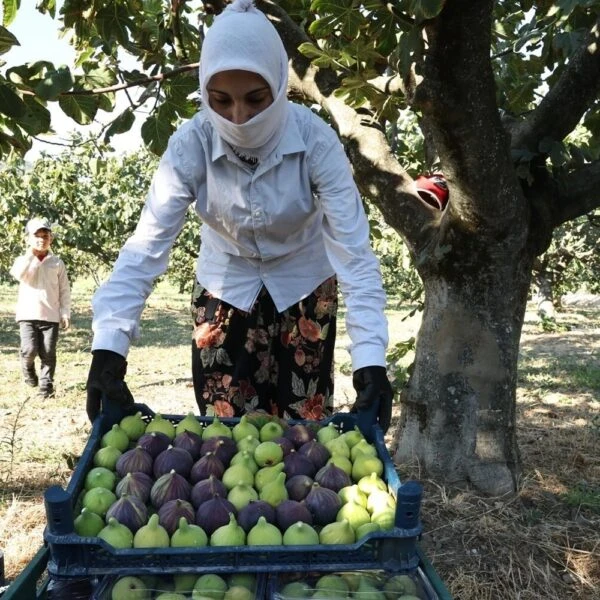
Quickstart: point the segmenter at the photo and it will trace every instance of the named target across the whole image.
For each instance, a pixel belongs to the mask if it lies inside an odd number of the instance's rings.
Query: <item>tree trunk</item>
[[[515,409],[519,344],[529,287],[532,258],[505,245],[506,251],[489,252],[489,248],[478,255],[462,253],[473,243],[457,248],[445,271],[422,273],[425,291],[425,307],[418,339],[413,373],[401,399],[401,418],[396,435],[395,458],[401,462],[410,462],[417,457],[428,476],[435,480],[451,483],[470,483],[483,492],[493,495],[514,492],[520,472],[520,461],[516,437]]]

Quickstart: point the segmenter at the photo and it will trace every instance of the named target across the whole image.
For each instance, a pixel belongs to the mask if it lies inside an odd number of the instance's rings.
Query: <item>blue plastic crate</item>
[[[113,586],[118,580],[121,577],[117,575],[106,575],[100,581],[93,594],[89,600],[111,600],[111,593]],[[254,590],[254,596],[255,600],[262,600],[267,598],[267,584],[268,576],[263,573],[256,574],[256,584]],[[205,573],[198,573],[199,576]],[[150,590],[155,592],[157,590]]]
[[[272,572],[319,570],[378,569],[405,570],[414,568],[420,563],[415,546],[423,528],[419,519],[420,485],[413,482],[402,484],[386,448],[382,430],[377,426],[373,427],[373,442],[384,465],[384,477],[392,494],[398,498],[395,527],[388,531],[369,534],[356,543],[347,545],[279,546],[244,546],[185,548],[116,549],[99,538],[81,537],[74,532],[73,518],[79,507],[86,474],[93,465],[93,457],[100,445],[102,436],[120,416],[106,411],[94,422],[88,442],[66,489],[54,485],[46,491],[45,498],[47,521],[44,538],[50,549],[49,574],[59,577],[78,577],[110,574],[115,575],[158,574],[196,572],[200,569],[214,573],[263,572],[266,564]],[[357,426],[357,416],[351,413],[338,413],[326,421],[320,421],[321,427],[332,421],[344,432]],[[148,421],[154,416],[153,411],[144,404],[134,405]],[[222,422],[231,426],[240,421],[235,418],[222,418]],[[183,416],[162,414],[176,424]],[[212,417],[197,417],[202,424],[212,423]],[[291,421],[290,424],[301,422],[309,425],[310,421]],[[406,489],[408,493],[404,501],[400,501]],[[412,483],[418,487],[416,494]]]

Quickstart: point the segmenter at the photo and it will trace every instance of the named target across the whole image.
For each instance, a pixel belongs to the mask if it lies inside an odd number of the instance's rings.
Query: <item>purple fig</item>
[[[105,519],[107,523],[111,517],[117,520],[120,524],[126,526],[133,534],[141,527],[146,524],[148,516],[147,508],[144,502],[139,498],[130,494],[124,494],[115,502],[111,505],[106,514]]]
[[[217,496],[224,498],[228,496],[228,491],[225,485],[218,479],[214,476],[211,476],[207,479],[205,479],[198,482],[192,487],[190,498],[191,503],[196,509],[203,503]]]
[[[237,513],[234,505],[225,498],[217,496],[200,505],[196,511],[195,518],[195,524],[201,527],[209,537],[217,529],[222,526],[227,525],[230,521],[230,514],[236,515]]]
[[[187,501],[179,499],[171,500],[162,505],[158,511],[159,519],[159,523],[166,529],[170,537],[176,531],[179,525],[179,519],[184,516],[188,523],[194,523],[195,517],[195,510],[191,503]]]
[[[115,490],[116,497],[119,497],[124,494],[130,494],[136,496],[141,499],[144,503],[148,502],[150,495],[150,491],[154,482],[154,480],[148,475],[142,472],[136,472],[132,473],[127,473],[117,484]]]
[[[150,499],[153,506],[158,509],[165,503],[170,500],[177,499],[189,500],[191,492],[191,485],[185,478],[174,470],[162,475],[156,480],[151,489],[150,495]]]
[[[173,470],[181,475],[185,478],[189,476],[193,464],[193,460],[189,452],[181,448],[170,446],[162,452],[155,458],[153,468],[154,475],[157,479],[161,476]]]
[[[300,502],[288,499],[283,501],[275,508],[276,518],[276,524],[283,533],[292,525],[299,521],[312,525],[313,521],[312,514],[304,502]]]

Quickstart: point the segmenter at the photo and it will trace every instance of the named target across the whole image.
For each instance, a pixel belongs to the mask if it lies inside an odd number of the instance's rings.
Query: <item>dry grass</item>
[[[441,485],[427,479],[417,463],[398,465],[403,477],[420,479],[426,488],[421,515],[425,530],[421,544],[454,597],[461,600],[600,600],[600,373],[598,357],[600,345],[600,308],[566,310],[558,316],[559,332],[543,334],[535,316],[529,314],[522,340],[522,355],[518,402],[518,432],[524,470],[517,495],[503,498],[483,498],[471,490]],[[5,382],[0,389],[0,548],[4,549],[7,579],[15,578],[42,544],[45,519],[42,497],[48,485],[68,482],[71,464],[82,451],[90,429],[84,412],[84,384],[88,368],[90,336],[89,289],[75,286],[76,312],[73,328],[59,342],[58,397],[51,401],[41,401],[19,382],[17,327],[12,322],[13,289],[0,285],[0,354]],[[144,342],[131,351],[128,381],[136,398],[157,411],[184,414],[195,407],[188,371],[189,353],[189,326],[185,300],[161,286],[145,312]],[[337,377],[336,397],[344,406],[351,401],[352,392],[344,347],[347,341],[341,334],[336,357],[341,370]],[[398,311],[390,311],[394,341],[403,341],[415,333],[418,320],[402,321]]]

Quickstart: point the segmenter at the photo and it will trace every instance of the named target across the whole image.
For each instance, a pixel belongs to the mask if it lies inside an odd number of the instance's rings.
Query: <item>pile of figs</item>
[[[272,600],[296,600],[306,598],[318,599],[325,598],[368,600],[419,600],[424,597],[420,583],[413,575],[406,573],[389,573],[382,571],[356,571],[352,572],[341,572],[306,574],[279,574],[276,587],[272,595]]]
[[[158,414],[146,418],[139,412],[125,417],[104,434],[93,458],[93,466],[86,474],[75,520],[75,532],[81,536],[99,537],[115,548],[306,545],[351,544],[370,533],[394,528],[396,502],[383,478],[384,466],[375,446],[367,441],[358,428],[343,432],[332,423],[321,426],[313,422],[289,423],[258,412],[244,415],[231,426],[215,417],[203,424],[192,412],[175,421]]]
[[[196,600],[255,600],[263,597],[259,595],[257,576],[249,573],[240,573],[225,575],[207,573],[203,574],[147,575],[118,577],[110,586],[110,600],[185,600],[189,599]]]

